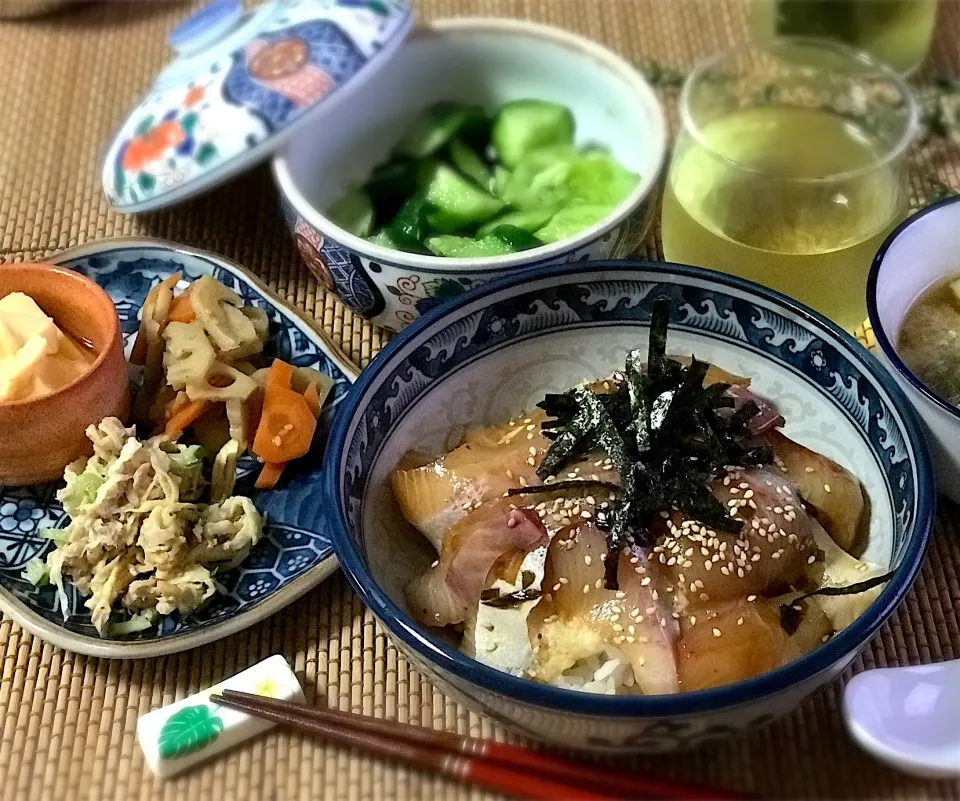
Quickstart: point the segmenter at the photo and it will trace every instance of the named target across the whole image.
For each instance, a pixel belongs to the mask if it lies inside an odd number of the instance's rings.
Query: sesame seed
[[[584,558],[584,562],[587,566],[591,566],[592,560],[591,556],[585,554]]]
[[[435,560],[431,565],[430,567],[433,568],[435,568],[439,566],[439,560]]]
[[[816,561],[816,556],[815,554],[811,554],[808,558],[807,563],[813,565]]]
[[[739,626],[743,625],[744,619],[743,617],[739,617],[737,621],[737,625]]]
[[[829,494],[831,492],[831,488],[829,484],[825,483],[823,486],[824,491]]]
[[[690,616],[689,620],[691,625],[691,626],[695,625],[697,620],[696,616]]]
[[[589,584],[585,584],[582,589],[583,593],[584,594],[588,594],[590,591],[590,586]]]
[[[626,597],[626,593],[622,591],[617,591],[615,597],[618,599],[622,599]]]
[[[641,580],[641,586],[646,586],[650,584],[651,583],[651,579],[648,575]]]
[[[806,467],[805,468],[805,472],[810,473],[811,473],[815,472],[815,468],[808,466]]]
[[[601,589],[603,585],[603,580],[601,579],[597,579],[594,585],[596,589]]]
[[[720,637],[721,635],[721,631],[717,628],[713,628],[712,631],[714,636],[716,637]]]
[[[758,596],[754,595],[748,595],[746,599],[748,603],[749,602],[754,602]]]

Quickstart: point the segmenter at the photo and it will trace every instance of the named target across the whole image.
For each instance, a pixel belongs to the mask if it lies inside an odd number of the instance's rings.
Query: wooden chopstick
[[[461,755],[485,762],[491,762],[520,771],[526,778],[533,772],[565,786],[568,798],[570,785],[589,787],[595,793],[622,798],[688,799],[692,801],[725,801],[743,797],[693,785],[619,772],[580,762],[567,760],[529,748],[469,737],[328,709],[321,709],[298,703],[282,701],[225,689],[222,696],[225,705],[244,704],[244,711],[256,715],[261,711],[294,716],[299,720],[308,720],[396,741],[401,741],[434,750]],[[285,718],[282,722],[298,725]]]
[[[210,695],[211,702],[234,708],[252,715],[316,734],[332,741],[405,762],[415,767],[441,773],[450,777],[510,795],[535,801],[613,801],[615,797],[588,791],[578,787],[538,777],[527,771],[521,771],[489,760],[430,747],[420,743],[378,733],[345,727],[341,722],[303,714],[305,710],[318,711],[299,704],[273,701],[270,707],[259,702],[265,699],[258,696],[224,690],[222,695]]]

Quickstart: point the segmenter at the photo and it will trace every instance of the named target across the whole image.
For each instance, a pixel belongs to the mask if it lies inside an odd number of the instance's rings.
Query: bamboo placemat
[[[309,700],[379,716],[483,736],[504,736],[501,731],[445,698],[409,668],[338,574],[283,612],[241,634],[186,654],[138,662],[113,662],[70,655],[27,634],[7,618],[0,621],[0,799],[352,799],[477,799],[485,794],[284,732],[269,734],[171,783],[157,783],[146,770],[133,738],[137,715],[206,687],[277,651],[287,656],[301,674]],[[0,256],[4,261],[40,258],[78,243],[108,236],[151,235],[219,252],[251,268],[292,302],[308,310],[357,363],[364,365],[384,343],[385,336],[346,310],[302,269],[281,223],[271,179],[265,168],[173,211],[135,218],[110,213],[99,191],[99,163],[106,140],[167,58],[164,35],[189,9],[181,3],[124,2],[76,4],[61,15],[31,21],[0,23],[0,96],[5,101],[0,123]],[[960,798],[960,783],[925,782],[892,772],[859,752],[843,733],[838,710],[839,682],[810,701],[788,718],[752,736],[677,757],[635,760],[637,767],[773,797]],[[628,57],[683,68],[744,36],[743,3],[733,0],[421,0],[419,10],[425,18],[465,14],[528,17],[571,29],[603,42]],[[912,595],[852,669],[960,658],[960,510],[944,503],[930,555]],[[944,0],[932,63],[937,70],[960,74],[960,5]],[[960,187],[960,151],[952,144],[923,155],[944,180]],[[653,230],[641,254],[660,258],[659,231]],[[923,191],[922,178],[914,177],[916,195]],[[663,95],[674,118],[673,98]]]

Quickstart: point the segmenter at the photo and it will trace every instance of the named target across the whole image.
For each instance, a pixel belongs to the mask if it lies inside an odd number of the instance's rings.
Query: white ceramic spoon
[[[847,685],[844,698],[844,714],[848,728],[855,740],[865,749],[881,759],[902,770],[928,777],[952,778],[960,776],[960,659],[934,665],[871,670],[856,676]]]

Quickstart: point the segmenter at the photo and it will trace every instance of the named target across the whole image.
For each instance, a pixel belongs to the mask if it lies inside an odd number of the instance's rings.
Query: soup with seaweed
[[[914,303],[905,316],[899,335],[898,352],[908,368],[933,390],[955,405],[960,406],[960,275],[955,275],[928,288]]]

